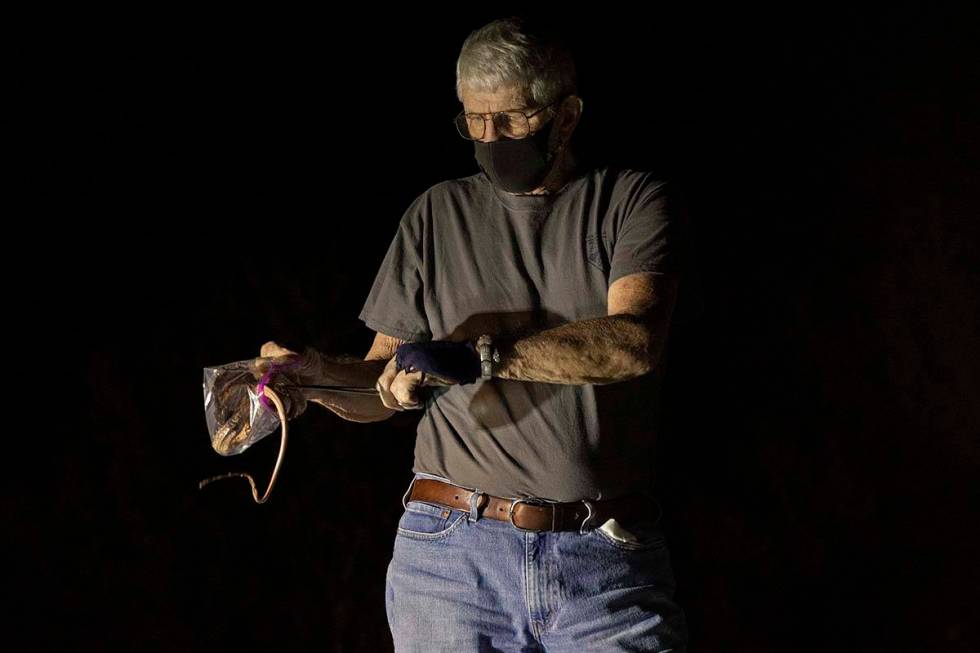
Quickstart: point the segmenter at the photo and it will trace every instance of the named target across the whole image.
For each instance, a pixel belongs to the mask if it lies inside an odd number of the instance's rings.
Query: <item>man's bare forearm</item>
[[[657,363],[665,335],[653,333],[649,325],[635,316],[620,314],[572,322],[518,338],[501,337],[496,340],[501,359],[494,367],[494,376],[505,379],[563,384],[607,384],[634,378],[650,372]],[[314,384],[374,388],[393,352],[385,352],[385,356],[367,360],[344,356],[331,356],[320,353]],[[357,422],[372,422],[387,419],[397,411],[385,406],[378,395],[361,395],[329,390],[309,389],[303,391],[308,400],[325,407],[344,419]]]
[[[654,368],[663,345],[663,334],[652,333],[649,326],[634,316],[622,314],[576,321],[513,340],[502,339],[498,344],[501,360],[495,367],[494,376],[506,379],[564,384],[606,384],[629,379],[645,374]]]

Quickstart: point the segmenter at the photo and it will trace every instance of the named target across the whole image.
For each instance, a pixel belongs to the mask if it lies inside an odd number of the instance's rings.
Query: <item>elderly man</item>
[[[678,291],[681,252],[680,223],[666,185],[648,172],[582,165],[570,143],[583,111],[571,55],[554,37],[513,17],[492,22],[468,35],[457,61],[457,92],[463,107],[454,124],[462,137],[472,142],[481,173],[436,184],[417,197],[405,212],[359,318],[377,334],[364,364],[376,366],[379,398],[332,396],[325,390],[312,399],[351,421],[375,421],[402,410],[420,409],[412,481],[406,491],[386,581],[386,607],[396,651],[682,651],[687,637],[684,613],[673,600],[674,582],[656,500],[646,493],[657,413],[662,355]],[[290,353],[269,342],[263,357]],[[309,371],[308,381],[322,381],[325,375]]]

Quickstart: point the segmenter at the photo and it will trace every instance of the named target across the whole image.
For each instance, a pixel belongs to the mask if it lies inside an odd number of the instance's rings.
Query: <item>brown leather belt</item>
[[[518,530],[531,531],[577,531],[581,533],[603,525],[607,519],[614,517],[625,527],[654,512],[659,513],[659,504],[655,499],[640,493],[634,493],[607,500],[586,500],[562,503],[530,498],[503,498],[480,492],[476,502],[477,511],[480,516],[512,523]],[[471,508],[471,499],[475,491],[434,479],[415,478],[404,501],[420,501],[469,512]]]

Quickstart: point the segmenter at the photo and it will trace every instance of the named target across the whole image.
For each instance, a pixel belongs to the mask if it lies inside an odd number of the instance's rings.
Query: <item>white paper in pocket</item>
[[[637,543],[638,541],[635,535],[628,531],[613,518],[610,518],[599,528],[614,539],[621,542]]]

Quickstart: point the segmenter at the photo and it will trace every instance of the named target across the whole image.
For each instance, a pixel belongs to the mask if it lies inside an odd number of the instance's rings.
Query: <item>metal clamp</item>
[[[581,535],[586,535],[586,527],[594,515],[594,510],[591,502],[583,499],[582,501],[585,505],[588,511],[588,512],[581,525],[580,524],[579,533]]]
[[[467,519],[471,522],[476,521],[480,518],[479,514],[479,510],[489,504],[489,495],[485,492],[481,491],[477,489],[472,492],[469,501],[470,507]]]
[[[522,503],[530,505],[549,505],[549,503],[540,499],[532,498],[520,498],[513,500],[510,506],[508,514],[510,522],[517,529],[524,532],[540,532],[536,529],[528,529],[518,526],[514,521],[514,512],[517,505]]]

